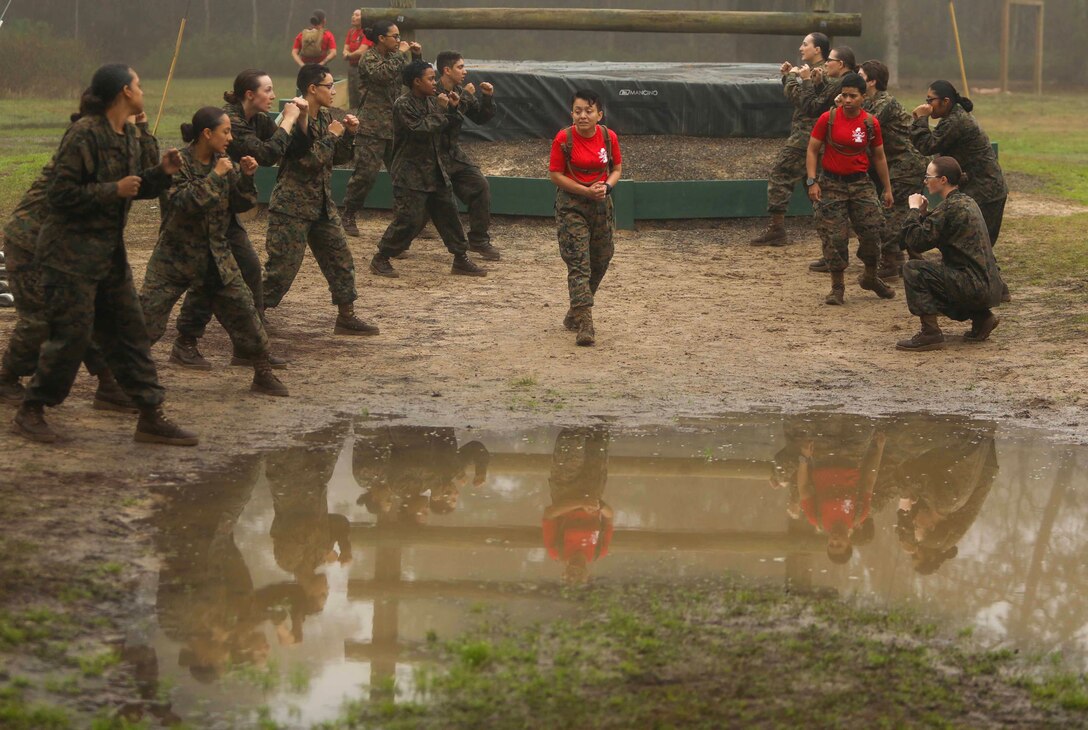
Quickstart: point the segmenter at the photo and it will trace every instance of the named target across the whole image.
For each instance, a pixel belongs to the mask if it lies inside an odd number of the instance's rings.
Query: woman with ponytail
[[[105,359],[121,387],[140,412],[134,439],[143,442],[194,446],[199,438],[168,420],[161,409],[165,394],[150,356],[150,344],[124,247],[123,232],[132,199],[152,199],[169,186],[171,176],[181,167],[178,150],[168,150],[154,167],[142,170],[147,147],[142,145],[130,118],[144,113],[143,94],[137,74],[125,64],[110,64],[97,70],[81,102],[81,115],[67,131],[54,158],[46,192],[47,213],[38,241],[37,255],[41,268],[49,335],[41,347],[36,368],[14,422],[16,432],[34,441],[53,442],[58,437],[44,419],[44,406],[56,406],[65,400],[93,337],[100,347]]]
[[[225,154],[234,162],[239,164],[244,156],[252,157],[262,167],[272,167],[279,164],[287,148],[296,124],[305,125],[306,101],[299,96],[289,101],[283,107],[281,120],[278,125],[269,114],[276,99],[271,78],[263,70],[247,69],[237,75],[232,90],[224,93],[225,111],[231,122],[231,138]],[[213,315],[212,301],[206,295],[208,290],[197,287],[187,294],[176,322],[178,335],[172,347],[170,362],[193,369],[207,370],[212,368],[197,347]],[[232,214],[226,235],[229,248],[236,261],[242,277],[252,294],[253,303],[258,312],[263,312],[264,304],[261,261],[240,220]],[[234,351],[230,365],[249,366],[254,364]],[[286,361],[270,355],[273,368],[286,367]]]
[[[221,108],[205,107],[196,112],[191,122],[181,126],[182,139],[189,145],[180,152],[181,169],[174,175],[158,243],[148,263],[140,297],[150,339],[153,343],[163,335],[172,307],[190,286],[204,299],[209,301],[232,341],[235,352],[252,363],[255,370],[251,390],[265,395],[288,396],[287,389],[273,374],[268,351],[268,338],[228,242],[228,231],[235,215],[253,208],[257,202],[257,192],[253,178],[259,163],[251,156],[243,156],[236,165],[226,153],[232,139],[230,118]]]

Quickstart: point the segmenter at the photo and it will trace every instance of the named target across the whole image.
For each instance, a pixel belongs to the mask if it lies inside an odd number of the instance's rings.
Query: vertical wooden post
[[[1041,1],[1038,7],[1036,37],[1035,76],[1035,82],[1036,94],[1041,95],[1043,90],[1043,70],[1044,48],[1044,10],[1045,4]]]
[[[399,8],[414,9],[418,6],[416,0],[390,0],[390,8]],[[416,41],[415,30],[407,29],[401,26],[400,31],[402,36],[402,40],[407,41]]]
[[[961,92],[965,97],[970,95],[965,68],[965,64],[959,35],[954,6],[954,0],[949,0],[949,7],[952,27],[961,73],[962,87]]]
[[[1000,76],[999,85],[1002,92],[1008,92],[1008,79],[1009,51],[1011,32],[1010,24],[1011,22],[1011,0],[1003,0],[1000,48]]]
[[[884,5],[884,26],[886,46],[885,62],[889,70],[889,87],[897,88],[899,83],[900,41],[900,7],[899,0],[887,0]]]

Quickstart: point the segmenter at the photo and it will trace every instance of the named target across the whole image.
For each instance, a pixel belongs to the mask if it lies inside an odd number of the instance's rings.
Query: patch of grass
[[[1056,671],[1047,674],[1037,679],[1026,679],[1021,682],[1027,687],[1034,698],[1047,705],[1056,705],[1066,710],[1084,713],[1088,713],[1088,675]]]
[[[28,704],[24,699],[20,691],[0,693],[0,728],[7,730],[65,730],[73,725],[66,710],[53,706],[37,704]]]
[[[98,654],[78,657],[78,662],[80,670],[84,677],[90,678],[94,678],[102,676],[108,668],[112,667],[119,663],[120,659],[119,655],[114,651],[107,651]]]
[[[510,380],[510,386],[514,388],[523,389],[532,388],[538,384],[536,377],[531,375],[527,375]]]

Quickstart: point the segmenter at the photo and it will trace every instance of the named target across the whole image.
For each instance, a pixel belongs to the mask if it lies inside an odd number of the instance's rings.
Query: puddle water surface
[[[563,586],[588,581],[681,580],[732,573],[803,588],[828,589],[881,606],[907,605],[993,640],[1034,651],[1058,651],[1080,663],[1088,653],[1088,490],[1084,487],[1088,449],[1055,443],[1038,433],[1006,431],[989,422],[917,415],[880,419],[827,413],[798,416],[759,414],[678,423],[670,428],[546,427],[518,432],[405,426],[394,421],[348,424],[308,436],[306,446],[246,461],[229,475],[205,484],[171,487],[154,521],[161,569],[137,599],[147,617],[131,630],[125,650],[161,718],[230,726],[263,707],[278,722],[301,727],[337,716],[344,699],[410,695],[414,668],[426,657],[428,635],[449,639],[469,624],[480,604],[500,604],[514,621],[546,620],[564,612]]]

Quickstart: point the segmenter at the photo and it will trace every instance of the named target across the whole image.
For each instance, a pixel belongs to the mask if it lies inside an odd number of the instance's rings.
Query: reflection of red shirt
[[[571,165],[576,168],[593,171],[588,174],[567,169],[567,163],[562,147],[567,141],[567,133],[571,131],[569,127],[559,132],[553,142],[549,167],[549,172],[561,172],[566,176],[584,185],[591,185],[598,181],[604,181],[608,175],[607,154],[601,129],[598,125],[595,136],[588,139],[573,131],[573,146],[571,152]],[[609,129],[613,162],[613,167],[622,164],[622,157],[616,133]]]
[[[588,563],[606,555],[613,535],[613,521],[596,514],[592,514],[580,509],[565,514],[555,519],[543,519],[542,524],[544,545],[552,559],[565,561],[578,552],[583,552]],[[556,542],[562,530],[562,552]]]
[[[345,41],[346,53],[353,53],[362,46],[371,47],[373,42],[367,39],[362,29],[351,29],[347,35]],[[357,66],[361,60],[361,56],[347,60],[350,66]]]
[[[802,500],[801,505],[802,510],[809,522],[828,534],[836,524],[842,524],[849,530],[861,523],[870,514],[871,494],[867,493],[859,495],[860,471],[854,468],[830,467],[817,467],[811,474],[812,486],[817,495],[816,499],[808,498]],[[816,515],[816,505],[818,501],[820,514]]]
[[[322,39],[321,48],[323,54],[319,57],[313,57],[301,56],[302,36],[301,32],[297,35],[293,45],[293,49],[300,52],[300,56],[305,63],[322,63],[327,56],[329,51],[336,49],[336,42],[334,36],[330,31],[326,30]]]
[[[822,163],[825,170],[838,175],[848,175],[867,172],[870,164],[867,149],[870,144],[867,125],[863,121],[869,114],[863,110],[855,119],[849,119],[842,109],[838,109],[833,127],[833,142],[844,152],[829,144],[825,144]],[[825,112],[815,124],[811,136],[821,141],[826,141],[830,112]],[[871,142],[874,148],[883,144],[879,120],[872,118],[874,138]]]

